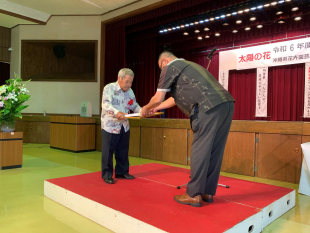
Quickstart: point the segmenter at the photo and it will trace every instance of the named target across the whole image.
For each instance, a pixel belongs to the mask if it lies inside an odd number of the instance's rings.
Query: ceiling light
[[[226,17],[230,17],[231,15],[229,12],[227,15],[226,13]]]
[[[248,31],[252,28],[249,27],[246,27],[245,30]]]
[[[184,32],[183,34],[185,35],[189,35],[188,32]]]
[[[231,31],[234,33],[235,33],[239,32],[236,30]]]
[[[210,38],[210,36],[208,35],[206,35],[205,38]]]
[[[164,28],[164,32],[167,32],[169,30],[165,29]]]
[[[300,16],[299,16],[297,17],[293,20],[298,21],[302,19]]]
[[[239,13],[237,14],[242,14],[243,12],[243,10],[241,10],[237,12]]]
[[[249,9],[253,11],[256,10],[256,7],[252,7],[252,8]]]
[[[291,0],[284,0],[287,2],[291,2]]]
[[[181,28],[184,28],[186,26],[182,25],[181,24]]]
[[[220,33],[215,33],[215,36],[220,36]]]
[[[172,30],[175,30],[177,28],[173,27]]]
[[[185,27],[189,27],[189,24],[185,24]]]
[[[190,26],[193,26],[194,24],[195,23],[190,23]]]
[[[215,19],[219,19],[221,17],[218,16],[216,17],[215,18]]]
[[[232,15],[237,15],[237,12],[233,12]]]
[[[204,27],[204,31],[209,31],[210,29],[206,27],[205,29]]]
[[[211,18],[208,20],[213,21],[214,21],[214,18]]]
[[[277,3],[281,4],[285,2],[284,0],[277,1],[279,2]]]
[[[202,20],[198,22],[201,23],[201,24],[205,22]]]
[[[262,25],[257,25],[257,28],[262,28],[264,26]]]
[[[163,30],[162,30],[160,31],[159,32],[159,33],[163,33]]]
[[[169,28],[168,27],[168,31],[171,31],[173,29]]]
[[[285,22],[281,20],[282,21],[278,21],[279,25],[280,24],[286,23]]]
[[[196,25],[200,23],[197,21],[193,24],[197,24]]]
[[[180,29],[180,26],[177,26],[176,29]]]
[[[291,10],[291,11],[295,11],[299,10],[299,7],[298,6],[294,6]]]
[[[227,23],[223,23],[223,26],[228,26],[230,24]]]
[[[249,12],[250,11],[249,7],[248,9],[245,9],[244,12]]]
[[[273,6],[277,4],[277,2],[272,2],[271,5],[273,5]]]
[[[205,22],[209,22],[209,19],[205,19]]]
[[[219,16],[222,18],[223,18],[227,17],[224,15]]]
[[[197,30],[195,30],[195,33],[199,33],[200,32],[197,28]]]
[[[237,24],[241,24],[243,22],[241,20],[237,20],[236,23]]]
[[[271,5],[269,4],[265,4],[264,7],[269,7]]]
[[[282,10],[278,8],[276,14],[276,15],[280,15],[284,13],[283,12]]]
[[[200,35],[198,38],[198,40],[202,40],[203,39]]]
[[[257,5],[257,9],[262,9],[263,7],[263,5],[259,5],[258,7]]]
[[[250,21],[255,21],[256,19],[256,17],[255,16],[251,16]]]

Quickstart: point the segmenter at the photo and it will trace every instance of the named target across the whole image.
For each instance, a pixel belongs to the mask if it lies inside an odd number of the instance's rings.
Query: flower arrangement
[[[15,117],[23,118],[22,117],[21,112],[26,108],[30,105],[23,105],[23,103],[27,101],[30,97],[31,96],[26,93],[30,92],[26,89],[25,84],[30,81],[30,80],[26,82],[22,83],[22,79],[19,78],[17,74],[15,74],[15,79],[10,79],[6,81],[6,85],[1,86],[0,89],[0,125],[5,124],[9,126],[10,127],[14,127],[15,123]]]

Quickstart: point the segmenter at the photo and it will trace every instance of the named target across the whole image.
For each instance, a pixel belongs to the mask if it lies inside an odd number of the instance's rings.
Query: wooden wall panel
[[[8,48],[12,47],[11,46],[11,29],[3,27],[0,27],[0,61],[10,62],[11,59],[10,58],[11,55],[9,51],[8,52]]]
[[[155,132],[154,128],[142,127],[141,128],[141,155],[139,155],[143,158],[150,159],[154,159],[154,149],[153,151],[154,145],[154,132]]]
[[[165,128],[164,130],[163,128],[163,148],[162,157],[163,155],[162,161],[163,161],[180,164],[187,165],[187,130],[185,129],[170,129]]]
[[[190,165],[191,161],[191,152],[193,137],[193,131],[191,130],[187,130],[188,139],[187,140],[187,156],[188,158],[187,165]]]
[[[53,123],[52,125],[51,123],[50,138],[50,146],[52,147],[61,148],[74,151],[75,149],[76,142],[74,141],[76,140],[77,126],[75,125],[63,124],[59,124]]]
[[[1,161],[0,168],[3,167],[19,165],[22,165],[23,144],[23,141],[21,140],[17,140],[15,141],[0,141],[0,157]]]
[[[140,157],[140,135],[141,135],[140,131],[140,127],[130,127],[130,139],[129,150],[128,155],[131,156],[136,157]]]
[[[222,163],[221,171],[226,172],[239,174],[251,176],[254,176],[254,165],[255,157],[254,159],[255,151],[255,133],[230,132],[227,140]]]
[[[97,81],[97,41],[22,41],[21,55],[22,73],[22,79],[25,80],[31,79],[33,81]],[[63,58],[57,59],[53,51],[53,46],[61,44],[65,46],[66,56]]]
[[[48,122],[37,122],[29,121],[31,122],[23,121],[16,121],[15,130],[15,131],[19,132],[23,132],[24,137],[23,142],[26,143],[36,143],[49,144],[50,142],[50,123]]]
[[[16,121],[15,127],[15,131],[18,132],[23,132],[23,142],[25,143],[29,143],[29,136],[28,138],[29,132],[28,134],[29,130],[29,123],[31,122],[23,121]]]
[[[76,146],[75,150],[77,151],[92,150],[95,148],[95,143],[96,143],[95,139],[96,135],[96,125],[94,124],[92,125],[76,125]],[[87,137],[84,136],[87,135]]]
[[[27,138],[29,143],[37,143],[48,144],[50,141],[50,123],[48,122],[29,122],[28,128],[29,127]]]
[[[163,128],[153,128],[153,144],[152,142],[153,148],[153,158],[154,160],[163,161],[167,161],[167,159],[165,159],[165,155],[166,156],[163,152],[163,139],[164,141],[163,132]]]
[[[293,183],[299,183],[301,166],[302,158],[300,145],[302,140],[300,135],[292,135],[270,134],[262,134],[262,133],[258,135],[259,141],[257,144],[257,161],[258,171],[257,173],[258,177],[263,178]]]
[[[101,125],[96,125],[96,151],[100,151],[101,153],[102,149],[102,140],[101,129]]]
[[[0,169],[2,169],[2,167],[14,166],[18,165],[22,165],[23,146],[23,142],[22,137],[23,139],[23,133],[21,132],[5,133],[7,132],[0,132],[0,139],[3,140],[3,139],[8,141],[0,141]],[[20,140],[13,140],[15,139],[22,139]]]

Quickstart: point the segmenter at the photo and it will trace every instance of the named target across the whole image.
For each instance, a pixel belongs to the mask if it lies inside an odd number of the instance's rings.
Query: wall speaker
[[[86,101],[82,102],[81,103],[80,112],[80,116],[83,117],[92,117],[92,104],[90,102]]]
[[[56,45],[54,46],[53,47],[53,51],[57,59],[60,59],[65,57],[66,55],[65,46],[63,45]]]

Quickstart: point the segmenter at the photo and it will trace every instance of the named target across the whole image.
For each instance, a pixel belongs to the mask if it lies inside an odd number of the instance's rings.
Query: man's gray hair
[[[163,51],[159,56],[158,60],[159,60],[163,57],[170,58],[175,58],[176,57],[172,52],[165,50],[167,51]]]
[[[134,77],[134,73],[131,69],[127,68],[124,68],[120,70],[118,74],[118,77],[121,77],[121,79],[124,79],[126,75],[130,75],[130,76]]]

